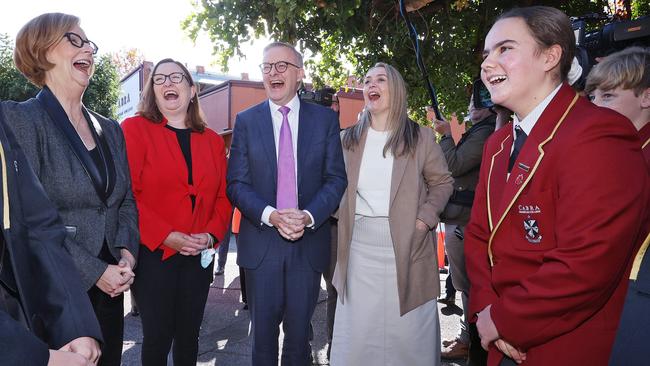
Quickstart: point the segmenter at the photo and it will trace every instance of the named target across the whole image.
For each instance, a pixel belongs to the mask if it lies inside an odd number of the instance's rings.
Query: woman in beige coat
[[[365,75],[363,94],[366,106],[358,123],[343,132],[342,139],[349,185],[339,208],[338,254],[333,283],[338,292],[340,301],[336,311],[331,358],[331,366],[371,365],[376,366],[389,365],[432,366],[440,363],[439,328],[436,300],[439,293],[439,279],[433,231],[439,222],[439,215],[452,192],[452,179],[442,152],[429,128],[419,126],[407,118],[406,87],[401,75],[390,65],[378,63]]]

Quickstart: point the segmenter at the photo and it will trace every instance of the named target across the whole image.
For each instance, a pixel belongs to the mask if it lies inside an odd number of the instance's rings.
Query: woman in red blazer
[[[201,116],[196,89],[188,71],[182,64],[171,59],[164,59],[155,66],[145,87],[137,116],[126,119],[122,124],[125,137],[134,193],[139,211],[142,251],[142,257],[136,270],[135,294],[143,324],[143,342],[141,358],[143,365],[164,365],[173,340],[175,365],[194,365],[197,359],[199,330],[213,272],[214,245],[222,239],[227,229],[231,206],[225,194],[226,155],[223,139],[207,127]]]

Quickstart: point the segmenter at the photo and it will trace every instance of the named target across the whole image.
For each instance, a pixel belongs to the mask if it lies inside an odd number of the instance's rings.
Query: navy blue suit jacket
[[[255,269],[269,253],[269,245],[271,241],[283,240],[276,228],[267,226],[260,221],[266,205],[276,206],[277,162],[272,120],[268,100],[241,112],[237,115],[230,152],[227,177],[227,194],[233,205],[239,208],[242,214],[238,244],[237,264],[248,269]],[[297,159],[298,204],[300,209],[309,211],[314,219],[314,226],[306,229],[303,237],[294,243],[304,250],[312,268],[321,273],[328,267],[330,258],[330,237],[329,218],[339,204],[347,182],[340,140],[338,119],[332,110],[318,105],[300,102]]]

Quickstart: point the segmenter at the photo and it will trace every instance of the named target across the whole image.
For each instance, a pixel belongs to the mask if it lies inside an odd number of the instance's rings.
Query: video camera
[[[333,97],[336,92],[336,90],[330,87],[326,87],[312,91],[307,91],[303,85],[298,91],[298,95],[301,100],[311,103],[317,104],[328,107],[332,106]]]
[[[650,16],[646,16],[633,20],[613,20],[608,16],[596,14],[588,14],[578,17],[571,17],[572,25],[576,40],[576,51],[575,56],[582,69],[581,75],[572,85],[575,89],[582,90],[590,70],[596,63],[596,58],[603,57],[630,46],[650,47]],[[490,108],[495,104],[491,101],[489,92],[481,80],[477,79],[473,84],[474,108]],[[587,23],[609,20],[599,29],[587,31]]]
[[[633,20],[614,20],[610,17],[597,14],[588,14],[583,16],[571,18],[573,28],[576,40],[576,57],[582,69],[582,73],[580,77],[573,85],[576,89],[582,89],[588,74],[592,67],[597,63],[596,58],[603,57],[631,46],[635,46],[650,47],[650,16],[646,16]],[[595,30],[587,31],[587,24],[600,21],[609,21],[600,28]]]

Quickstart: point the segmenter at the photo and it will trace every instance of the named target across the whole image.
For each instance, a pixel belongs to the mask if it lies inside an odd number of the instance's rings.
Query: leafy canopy
[[[183,22],[183,27],[194,40],[200,32],[206,32],[214,45],[214,52],[223,70],[234,56],[243,57],[240,45],[265,35],[273,39],[295,44],[303,51],[307,50],[316,56],[305,64],[316,85],[344,86],[348,75],[363,75],[375,62],[382,61],[392,64],[401,72],[409,86],[411,114],[421,120],[424,115],[422,107],[430,103],[415,59],[414,48],[403,19],[399,15],[399,0],[201,0],[194,12]],[[537,1],[491,0],[487,1],[469,0],[408,0],[406,3],[425,6],[409,14],[419,33],[423,61],[437,90],[439,102],[444,113],[465,112],[469,98],[469,85],[478,76],[484,37],[497,15],[514,6],[541,5],[555,6],[571,16],[602,11],[607,5],[607,0],[553,0]],[[647,13],[649,5],[646,0],[631,1],[632,12],[637,16]],[[629,1],[619,1],[624,7]]]

